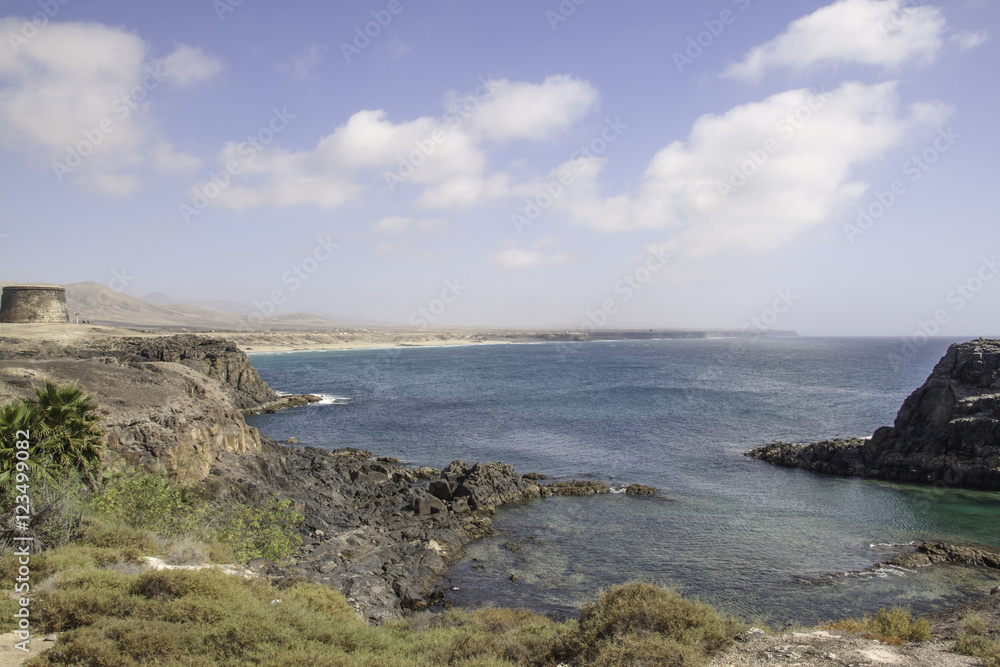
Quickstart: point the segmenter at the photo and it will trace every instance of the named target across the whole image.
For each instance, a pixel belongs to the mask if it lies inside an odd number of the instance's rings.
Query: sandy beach
[[[427,346],[457,346],[497,344],[671,338],[691,338],[752,336],[754,332],[671,330],[519,330],[390,328],[361,327],[310,331],[293,330],[239,331],[218,329],[154,328],[124,327],[84,324],[0,324],[0,349],[15,353],[29,353],[33,351],[55,351],[61,348],[85,345],[110,337],[156,337],[187,333],[208,338],[222,338],[235,342],[241,350],[251,354],[258,353]],[[768,332],[761,335],[795,335],[794,332]]]

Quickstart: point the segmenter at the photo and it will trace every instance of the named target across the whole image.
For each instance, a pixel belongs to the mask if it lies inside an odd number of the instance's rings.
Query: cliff
[[[59,383],[78,382],[81,388],[99,398],[108,447],[129,463],[185,481],[199,481],[206,477],[221,454],[254,452],[262,448],[258,431],[244,423],[244,414],[305,404],[316,397],[278,396],[259,376],[244,353],[228,341],[184,335],[157,338],[109,338],[89,346],[54,349],[49,347],[16,355],[0,354],[0,402],[34,394],[32,389],[46,377]]]
[[[835,440],[805,445],[774,443],[751,451],[746,455],[777,465],[801,468],[822,473],[875,478],[893,481],[956,486],[995,491],[1000,489],[1000,341],[981,339],[951,346],[924,383],[905,400],[892,426],[879,428],[870,439]]]

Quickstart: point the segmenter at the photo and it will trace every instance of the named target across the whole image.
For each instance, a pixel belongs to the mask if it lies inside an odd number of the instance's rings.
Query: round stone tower
[[[0,301],[0,323],[69,323],[65,289],[59,286],[45,285],[20,285],[4,287]]]

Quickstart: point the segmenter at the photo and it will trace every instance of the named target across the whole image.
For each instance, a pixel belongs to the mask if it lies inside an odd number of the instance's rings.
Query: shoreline
[[[419,330],[397,327],[352,327],[344,329],[245,331],[180,328],[157,328],[96,324],[0,324],[0,338],[6,348],[16,353],[51,352],[61,349],[97,345],[100,341],[115,338],[138,338],[145,339],[166,338],[178,335],[192,335],[204,339],[224,339],[237,345],[242,351],[254,354],[305,351],[332,351],[352,349],[398,349],[408,347],[444,347],[509,344],[554,343],[643,340],[687,340],[785,338],[798,337],[793,331],[596,329],[592,330],[520,329],[433,329]]]
[[[337,587],[352,597],[367,618],[388,618],[383,612],[387,607],[417,609],[428,600],[423,586],[431,579],[442,583],[466,544],[489,533],[493,510],[509,502],[535,499],[540,487],[501,463],[472,467],[456,462],[443,471],[412,470],[396,461],[366,453],[287,446],[263,437],[260,449],[215,449],[216,463],[229,474],[209,474],[208,482],[225,484],[242,479],[249,497],[262,493],[294,494],[313,507],[307,541],[301,564],[309,567],[309,579]],[[34,340],[34,353],[22,354],[8,364],[20,374],[26,364],[45,372],[97,372],[109,380],[102,399],[112,399],[121,383],[110,383],[113,378],[149,378],[148,364],[166,363],[158,375],[178,373],[181,379],[192,377],[175,359],[149,356],[132,365],[133,351],[99,345],[95,337],[87,351],[106,356],[50,359],[42,350],[47,346],[69,350],[61,341]],[[249,361],[244,351],[220,348],[217,355],[237,371],[238,356]],[[346,502],[331,509],[328,492],[334,482]],[[540,343],[559,341],[467,341],[459,345]],[[221,393],[207,398],[191,399],[185,410],[203,403],[223,403]],[[198,339],[237,342],[223,335],[197,334],[179,347]],[[372,557],[390,566],[378,577],[368,566]],[[210,415],[219,424],[239,424],[234,415]],[[297,576],[292,570],[275,563],[277,579]],[[134,339],[170,337],[166,333],[144,336],[128,331],[126,337]],[[374,525],[366,511],[378,512],[385,520],[381,525]],[[232,389],[234,373],[226,373],[220,388]],[[332,350],[372,349],[351,343]],[[164,385],[164,392],[172,397],[180,395],[173,385]],[[152,399],[149,405],[131,405],[141,410],[160,404]],[[305,350],[277,350],[260,354],[279,354]],[[423,346],[446,347],[453,346],[427,342]],[[107,363],[116,352],[119,364]],[[468,495],[457,495],[463,485]],[[199,372],[199,381],[209,380]],[[1000,596],[989,596],[996,603]]]

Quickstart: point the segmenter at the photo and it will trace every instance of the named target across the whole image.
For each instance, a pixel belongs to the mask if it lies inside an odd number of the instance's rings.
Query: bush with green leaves
[[[92,481],[100,469],[104,448],[104,433],[99,423],[101,418],[94,397],[85,393],[75,384],[61,385],[45,380],[43,385],[35,388],[35,398],[23,399],[0,406],[0,489],[9,489],[17,480],[16,465],[20,451],[26,451],[28,456],[24,460],[27,470],[17,470],[23,473],[32,473],[47,481],[57,481],[66,471],[75,470]]]
[[[133,471],[116,474],[106,481],[91,503],[92,507],[99,512],[137,528],[148,530],[164,536],[198,534],[202,532],[209,509],[206,503],[181,484],[173,482],[164,476]]]
[[[302,542],[296,529],[303,519],[287,499],[271,498],[264,506],[248,506],[232,501],[217,503],[204,500],[187,487],[159,475],[128,472],[112,476],[90,502],[93,508],[108,518],[136,528],[148,530],[166,537],[195,537],[210,543],[213,538],[231,546],[236,559],[244,563],[256,557],[279,561],[293,553]]]
[[[991,638],[987,621],[984,617],[974,614],[969,614],[962,619],[963,630],[959,635],[955,648],[955,652],[960,654],[980,658],[986,667],[1000,667],[1000,628],[994,626],[993,631],[997,638]]]
[[[218,533],[219,540],[233,544],[238,561],[246,562],[257,557],[273,561],[280,560],[294,553],[302,542],[297,530],[305,517],[293,508],[290,500],[272,497],[264,507],[240,505],[229,507]]]

